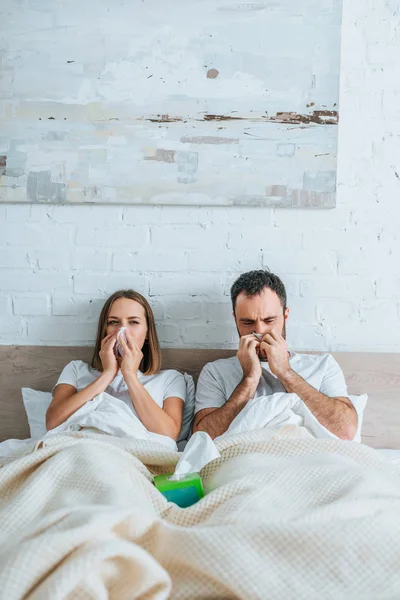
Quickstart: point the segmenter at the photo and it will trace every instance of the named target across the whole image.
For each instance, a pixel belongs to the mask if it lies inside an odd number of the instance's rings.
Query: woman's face
[[[107,320],[107,324],[106,335],[117,333],[121,327],[126,327],[131,334],[139,348],[142,349],[146,339],[148,329],[145,310],[143,306],[134,300],[126,298],[119,298],[112,303]]]

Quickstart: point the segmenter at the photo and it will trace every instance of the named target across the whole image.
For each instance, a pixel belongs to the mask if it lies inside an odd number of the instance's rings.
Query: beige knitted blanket
[[[245,600],[381,600],[400,599],[400,472],[372,449],[352,443],[332,440],[305,440],[261,430],[219,441],[220,457],[201,472],[207,489],[226,481],[194,506],[184,510],[167,502],[152,484],[151,473],[171,472],[179,456],[152,444],[87,432],[56,436],[28,452],[25,448],[4,461],[0,469],[0,598],[6,600],[98,600],[239,598]]]

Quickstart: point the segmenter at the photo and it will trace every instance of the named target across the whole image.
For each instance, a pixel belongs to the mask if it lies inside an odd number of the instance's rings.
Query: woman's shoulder
[[[73,360],[68,363],[64,368],[66,370],[72,370],[76,372],[77,373],[81,373],[96,372],[96,370],[92,368],[89,364],[81,360]]]
[[[180,379],[184,380],[184,376],[180,371],[173,369],[164,369],[166,370],[161,370],[157,373],[154,375],[157,377],[163,378],[164,380],[169,381],[175,379]]]
[[[177,370],[173,369],[164,369],[166,370],[161,370],[154,374],[146,376],[143,374],[141,378],[143,383],[152,383],[155,385],[160,386],[164,389],[173,388],[180,389],[186,387],[186,382],[185,378],[183,374]]]
[[[69,363],[68,362],[67,366],[72,365],[77,368],[81,368],[88,369],[90,368],[90,365],[87,363],[81,360],[74,360]]]

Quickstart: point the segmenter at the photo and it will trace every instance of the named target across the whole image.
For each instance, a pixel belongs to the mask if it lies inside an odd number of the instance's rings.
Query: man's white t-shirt
[[[175,370],[164,370],[152,375],[145,375],[140,371],[137,372],[138,379],[158,406],[162,408],[165,399],[169,397],[180,397],[185,403],[186,397],[186,383],[182,374]],[[74,387],[79,391],[85,388],[99,377],[102,374],[83,361],[77,360],[69,363],[63,370],[57,382],[56,386],[60,384],[68,384]],[[139,418],[131,399],[128,388],[120,370],[119,370],[115,378],[105,390],[108,394],[122,401],[131,409],[135,416]]]
[[[228,359],[220,359],[205,365],[200,374],[197,386],[195,412],[208,408],[220,408],[225,404],[241,381],[243,376],[243,371],[239,360],[236,356]],[[329,397],[348,397],[346,382],[342,370],[331,354],[315,355],[290,353],[289,363],[291,368],[297,373],[309,384],[317,390]],[[267,362],[261,362],[262,374],[254,397],[266,396],[286,391],[277,377],[273,375]]]

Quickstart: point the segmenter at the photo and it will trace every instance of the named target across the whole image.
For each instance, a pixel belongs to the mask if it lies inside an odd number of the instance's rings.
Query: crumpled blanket
[[[296,393],[275,393],[268,396],[261,396],[251,399],[235,418],[225,433],[216,439],[221,439],[231,435],[247,432],[267,427],[275,430],[289,426],[295,426],[303,429],[303,437],[309,437],[339,439],[338,437],[323,426],[316,418]]]
[[[391,465],[375,451],[363,445],[335,440],[301,439],[297,427],[288,427],[277,433],[267,429],[231,436],[216,443],[222,456],[205,467],[201,473],[206,487],[218,478],[218,472],[229,469],[230,477],[196,504],[185,510],[167,502],[152,484],[152,474],[172,472],[180,454],[148,441],[139,441],[86,431],[56,435],[36,443],[22,444],[0,462],[0,597],[9,600],[167,599],[239,598],[245,600],[341,600],[392,600],[400,596],[400,469]],[[234,472],[237,456],[242,460],[241,471]]]

